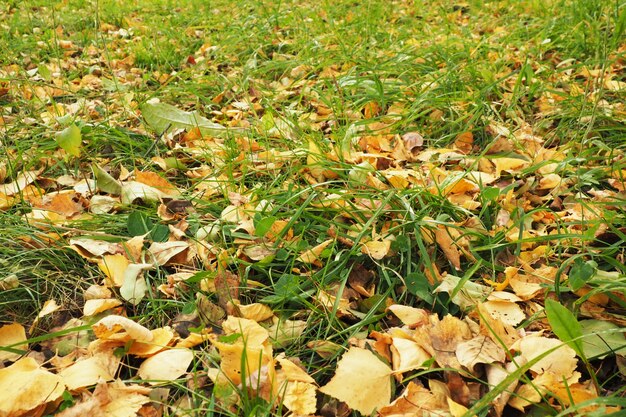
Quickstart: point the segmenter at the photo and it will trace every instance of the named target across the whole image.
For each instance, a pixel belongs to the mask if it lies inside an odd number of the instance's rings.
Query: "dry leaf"
[[[25,329],[21,324],[13,323],[0,327],[0,346],[5,347],[11,346],[12,349],[28,351],[28,347]],[[3,350],[0,350],[0,362],[5,361],[15,361],[21,357],[21,354]]]
[[[3,369],[0,369],[0,416],[19,416],[26,412],[44,404],[55,401],[60,398],[65,390],[65,385],[63,378],[41,368],[34,358],[26,357]]]
[[[174,337],[174,333],[170,327],[164,327],[151,330],[153,337],[150,342],[142,342],[134,341],[128,350],[128,354],[134,355],[140,357],[149,357],[164,349],[164,348],[168,346]]]
[[[180,377],[185,374],[194,357],[193,351],[189,349],[170,349],[161,352],[145,360],[141,365],[138,371],[138,375],[152,385],[160,383],[162,381],[172,381]]]
[[[399,374],[416,369],[425,369],[428,367],[423,364],[433,357],[426,351],[415,341],[398,337],[394,337],[391,345],[392,361],[394,373]]]
[[[479,335],[469,340],[459,343],[456,350],[456,356],[460,364],[474,374],[476,364],[491,364],[495,362],[505,363],[506,355],[504,349],[489,337],[483,335]]]
[[[258,303],[252,303],[254,304],[242,305],[237,305],[242,317],[246,319],[253,320],[257,322],[264,321],[274,316],[272,309],[266,305]]]
[[[182,241],[170,241],[168,242],[153,242],[149,248],[148,251],[153,257],[155,265],[161,266],[165,265],[178,255],[184,252],[189,248],[189,243]]]
[[[351,408],[367,415],[388,405],[391,400],[391,369],[377,358],[372,352],[361,348],[353,347],[344,354],[337,365],[336,373],[327,385],[320,387],[319,391],[346,403]]]
[[[313,264],[318,263],[320,259],[320,256],[324,249],[334,241],[329,239],[316,246],[301,253],[297,260],[301,262]]]
[[[444,417],[449,416],[449,408],[445,396],[436,395],[422,386],[411,381],[403,393],[389,405],[380,409],[379,414],[380,417],[414,417],[439,416]]]
[[[387,239],[382,240],[375,240],[369,241],[365,243],[361,246],[361,253],[365,254],[376,260],[380,260],[384,258],[389,253],[391,246],[391,241]]]
[[[115,335],[123,329],[129,340],[133,340],[141,342],[149,342],[153,340],[153,336],[152,332],[143,326],[125,317],[115,315],[111,315],[103,318],[93,325],[92,326],[95,335],[100,339],[109,339],[120,340],[119,335]]]
[[[572,376],[577,366],[576,354],[574,350],[557,339],[533,335],[529,335],[519,340],[513,347],[514,350],[518,350],[523,358],[529,362],[538,357],[551,350],[553,350],[533,364],[530,368],[534,373],[541,374],[548,372],[560,377],[567,378]]]
[[[121,287],[124,283],[124,278],[125,272],[130,262],[123,254],[113,254],[111,255],[104,255],[101,260],[98,261],[99,268],[104,272],[108,279],[106,283],[109,286]]]
[[[122,301],[115,299],[91,299],[86,301],[83,307],[83,316],[92,316],[99,313],[109,310],[118,306],[122,305]]]
[[[520,307],[515,302],[503,301],[487,301],[482,304],[485,310],[495,319],[499,320],[508,325],[512,326],[516,326],[526,319],[526,316]]]
[[[386,308],[390,311],[402,321],[402,323],[410,327],[415,327],[419,326],[423,324],[427,324],[429,315],[426,310],[420,309],[413,307],[398,304],[394,304]]]
[[[58,375],[63,378],[68,390],[75,390],[79,388],[87,387],[95,384],[101,381],[108,381],[113,380],[114,376],[117,372],[118,367],[120,362],[120,358],[115,356],[112,350],[108,352],[101,352],[91,357],[80,360],[76,362],[72,365],[60,371]]]

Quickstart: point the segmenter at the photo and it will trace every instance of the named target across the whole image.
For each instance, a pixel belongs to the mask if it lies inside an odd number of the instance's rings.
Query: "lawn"
[[[433,1],[151,0],[8,1],[0,3],[0,416],[324,416],[560,416],[623,415],[626,399],[626,4],[623,0]]]

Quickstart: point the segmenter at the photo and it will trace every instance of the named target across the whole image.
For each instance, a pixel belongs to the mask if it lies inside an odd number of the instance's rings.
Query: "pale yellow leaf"
[[[253,303],[246,305],[239,305],[237,306],[243,318],[260,322],[271,318],[274,314],[272,310],[269,306],[263,304],[257,303]]]
[[[395,373],[403,373],[411,370],[428,368],[423,364],[433,357],[415,342],[415,341],[394,336],[392,344],[390,347],[392,356],[393,369]]]
[[[479,335],[469,340],[459,343],[456,349],[456,356],[459,363],[472,372],[474,372],[474,368],[478,363],[489,364],[496,362],[504,363],[506,357],[504,349],[490,338],[483,335]]]
[[[41,368],[34,358],[26,357],[5,368],[0,369],[0,416],[18,416],[43,404],[55,401],[60,397],[66,389],[63,378]]]
[[[368,241],[361,246],[361,252],[364,254],[369,255],[372,259],[379,260],[383,259],[389,252],[391,247],[391,241],[386,239],[381,241],[377,240]]]
[[[0,326],[0,346],[5,347],[11,346],[12,349],[23,350],[28,350],[28,345],[26,342],[26,334],[25,329],[21,324],[15,323]],[[20,358],[21,354],[2,350],[0,350],[0,362],[5,361],[15,361]]]
[[[106,311],[121,305],[123,303],[119,300],[115,299],[90,299],[85,302],[83,309],[83,316],[92,316],[101,312]]]
[[[527,318],[520,306],[514,302],[504,301],[485,301],[483,305],[485,309],[492,317],[501,321],[511,326],[516,326]]]
[[[109,381],[113,379],[119,365],[120,359],[114,355],[112,351],[107,354],[103,352],[88,358],[76,362],[72,365],[62,370],[58,375],[63,378],[68,390],[72,390],[93,385],[102,380]]]
[[[295,415],[302,416],[311,415],[315,414],[317,407],[316,388],[313,384],[299,381],[288,381],[286,387],[279,390],[282,396],[282,404]]]
[[[171,381],[177,379],[186,373],[187,369],[192,362],[194,354],[190,349],[170,349],[161,352],[145,360],[141,365],[138,371],[138,375],[143,379],[148,381],[151,384],[156,384],[162,381]]]
[[[148,253],[152,255],[155,264],[161,266],[168,264],[175,256],[180,254],[189,248],[189,244],[184,241],[169,241],[167,242],[153,242],[149,248]]]
[[[174,333],[170,327],[164,327],[151,330],[153,337],[150,342],[141,342],[135,341],[128,350],[128,354],[134,355],[140,357],[148,357],[153,355],[167,347],[174,337]]]
[[[229,316],[222,324],[222,328],[226,335],[235,334],[242,334],[241,344],[246,344],[246,346],[257,347],[264,345],[269,338],[269,332],[263,327],[253,320],[231,316]]]
[[[425,310],[412,307],[398,304],[394,304],[386,308],[391,311],[395,316],[399,318],[402,323],[410,327],[414,327],[423,324],[428,323],[429,313]]]
[[[346,403],[351,408],[367,415],[389,404],[391,399],[391,369],[377,358],[372,352],[361,348],[353,347],[345,353],[337,365],[336,373],[329,383],[319,389],[319,391]]]
[[[312,263],[319,262],[320,256],[324,249],[334,241],[329,239],[316,246],[301,253],[297,259],[298,261],[306,263]]]
[[[541,374],[547,372],[567,378],[572,376],[577,366],[576,354],[574,350],[559,340],[535,335],[529,335],[516,342],[512,349],[518,350],[523,358],[529,362],[551,350],[551,352],[544,356],[529,368],[534,372]]]
[[[103,318],[93,325],[92,328],[97,338],[104,339],[108,339],[112,336],[121,331],[124,330],[129,340],[135,340],[141,342],[149,342],[153,340],[153,334],[145,327],[125,317],[116,315],[111,315]]]

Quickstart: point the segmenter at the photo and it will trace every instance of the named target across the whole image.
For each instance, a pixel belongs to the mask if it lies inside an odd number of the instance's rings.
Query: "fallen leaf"
[[[134,305],[139,304],[145,295],[148,287],[142,274],[145,269],[149,269],[154,266],[151,264],[129,264],[124,271],[124,281],[120,289],[120,295],[127,301]]]
[[[41,405],[55,401],[61,397],[66,388],[62,377],[41,368],[34,358],[26,357],[5,368],[0,369],[0,415],[9,417],[14,416],[20,416]]]
[[[11,349],[21,350],[25,351],[28,350],[28,346],[25,329],[21,324],[15,323],[0,326],[0,347],[11,347]],[[22,355],[22,354],[5,350],[0,350],[0,362],[5,361],[17,361]]]
[[[372,240],[365,243],[361,246],[361,253],[365,254],[376,260],[380,260],[389,254],[391,246],[391,241],[387,239],[382,240]]]
[[[257,303],[245,305],[237,305],[242,317],[251,320],[258,322],[264,321],[274,316],[274,313],[271,308],[263,304]]]
[[[301,253],[297,259],[300,262],[312,264],[319,263],[321,255],[325,248],[333,242],[333,240],[329,239],[316,246]]]
[[[426,310],[420,309],[413,307],[398,304],[394,304],[386,308],[390,311],[402,321],[402,323],[410,327],[415,327],[419,326],[423,324],[427,324],[429,315]]]
[[[109,310],[118,306],[122,305],[122,301],[115,299],[92,299],[85,301],[83,308],[83,316],[92,316],[99,313]]]
[[[170,327],[164,327],[151,330],[153,337],[151,341],[145,342],[134,341],[126,353],[139,357],[149,357],[164,349],[171,343],[174,338],[174,333]]]
[[[120,362],[120,358],[114,355],[113,351],[106,353],[102,352],[90,357],[77,361],[72,365],[60,371],[58,375],[63,378],[68,390],[73,390],[94,385],[102,380],[105,381],[111,381],[116,373]]]
[[[113,287],[121,287],[124,283],[124,278],[125,272],[130,263],[130,261],[123,254],[115,254],[111,255],[104,255],[101,260],[98,261],[99,268],[104,272],[108,279],[107,285]]]
[[[187,369],[193,360],[194,354],[190,349],[169,349],[156,354],[150,357],[143,362],[138,370],[138,374],[142,379],[147,380],[149,384],[157,384],[163,381],[172,381],[177,379],[186,373]]]
[[[318,390],[323,393],[344,402],[351,408],[367,415],[388,405],[391,400],[391,369],[377,358],[372,352],[361,348],[352,347],[342,357],[338,363],[335,374],[329,383]]]
[[[483,335],[479,335],[469,340],[459,343],[456,349],[456,356],[460,364],[476,375],[475,364],[481,364],[504,363],[506,359],[506,355],[503,348],[489,337]]]
[[[120,331],[124,330],[129,340],[133,340],[141,342],[149,342],[153,340],[153,336],[152,332],[143,326],[125,317],[115,315],[111,315],[101,319],[92,326],[95,335],[100,339],[110,339]],[[120,338],[116,336],[118,340]]]
[[[545,355],[529,368],[534,372],[538,374],[542,374],[548,372],[564,378],[568,378],[572,376],[577,366],[576,354],[574,350],[559,340],[535,335],[528,335],[519,340],[512,348],[518,350],[523,358],[529,362],[538,357]]]

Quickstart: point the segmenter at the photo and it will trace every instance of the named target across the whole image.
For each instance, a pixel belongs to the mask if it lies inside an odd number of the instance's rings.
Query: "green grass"
[[[594,261],[598,271],[617,272],[610,280],[599,274],[587,277],[592,294],[605,294],[613,300],[602,319],[613,315],[624,323],[626,197],[623,191],[610,200],[592,199],[595,192],[614,191],[608,180],[626,172],[626,111],[624,107],[626,4],[622,1],[469,1],[457,5],[444,1],[323,1],[317,2],[244,0],[123,2],[116,0],[51,2],[30,0],[5,2],[0,8],[0,86],[10,89],[0,97],[0,171],[8,184],[22,171],[42,169],[38,186],[42,194],[67,187],[50,181],[63,175],[92,178],[92,163],[106,164],[116,178],[123,169],[158,172],[183,190],[182,199],[191,201],[195,210],[186,216],[190,243],[200,227],[218,224],[212,246],[228,253],[226,269],[240,277],[241,303],[266,302],[281,319],[305,319],[307,326],[299,341],[283,348],[287,356],[297,357],[321,386],[333,375],[340,353],[323,358],[306,345],[320,339],[348,347],[348,340],[395,325],[383,307],[390,302],[426,308],[440,315],[464,316],[446,293],[435,293],[426,276],[438,269],[474,282],[501,281],[506,266],[518,266],[523,244],[548,245],[553,253],[539,262],[569,273],[579,261]],[[494,140],[490,125],[497,123],[514,131],[523,128],[545,140],[545,147],[562,153],[555,170],[569,184],[552,200],[535,188],[543,161],[504,178],[495,197],[481,190],[482,208],[470,211],[423,187],[379,189],[356,180],[351,160],[319,158],[319,167],[335,173],[313,186],[305,175],[310,141],[324,152],[349,148],[375,124],[385,123],[385,134],[421,133],[428,148],[448,148],[462,132],[473,132],[475,160],[454,163],[458,172],[480,169],[478,161],[502,156],[488,154]],[[32,335],[34,349],[68,319],[82,317],[83,290],[103,279],[102,271],[67,247],[72,237],[103,234],[111,241],[129,240],[128,217],[138,211],[160,225],[176,224],[160,219],[154,202],[122,207],[106,215],[87,216],[50,227],[60,236],[56,242],[41,242],[42,230],[26,220],[32,209],[29,201],[21,201],[0,213],[0,280],[16,276],[20,285],[0,292],[1,322],[17,321],[29,327],[45,301],[55,298],[63,310],[39,321]],[[192,150],[176,145],[183,137],[169,133],[161,137],[142,121],[140,106],[154,98],[225,125],[239,118],[249,129],[244,137],[264,149],[291,153],[287,159],[275,169],[259,169],[252,160],[240,157],[242,146],[234,134]],[[253,239],[233,224],[215,221],[229,203],[229,192],[241,193],[256,202],[266,201],[266,210],[252,215],[256,225],[268,216],[289,222],[294,239],[273,242],[274,257],[257,262],[237,252],[239,239]],[[172,324],[181,312],[194,309],[201,289],[199,280],[180,288],[174,301],[156,290],[175,269],[166,265],[145,273],[150,289],[144,301],[135,306],[125,303],[126,313],[150,329]],[[181,381],[171,385],[171,399],[191,395],[195,415],[280,415],[284,410],[274,408],[240,388],[241,408],[221,405],[210,383],[195,391]],[[358,302],[359,316],[342,318],[336,303],[328,312],[313,299],[321,291],[350,293],[349,274],[360,265],[375,275],[376,295]],[[455,229],[472,242],[458,272],[454,270],[441,250],[424,239],[423,229],[434,226],[431,219]],[[604,369],[615,365],[615,357],[592,361],[583,379],[595,370],[608,402],[620,403],[624,377],[617,371],[604,375]],[[73,122],[81,129],[83,146],[80,158],[60,156],[54,134]],[[393,234],[395,256],[376,261],[361,252],[360,243],[383,233]],[[578,202],[597,214],[597,218],[538,221]],[[556,282],[555,294],[581,318],[588,313],[568,283]],[[305,250],[332,238],[333,242],[323,251],[321,267],[304,264],[296,259]],[[509,190],[521,201],[533,202],[508,210],[512,223],[496,228]],[[214,351],[198,353],[195,370],[200,379],[208,362],[217,363]],[[546,231],[514,242],[506,235],[530,229]],[[213,273],[216,263],[196,261],[188,269]],[[201,185],[212,177],[219,178],[220,188],[211,196]],[[320,204],[333,195],[347,195],[345,207]],[[557,415],[546,399],[529,413]],[[439,368],[414,376],[422,381],[443,378]],[[426,162],[402,162],[401,168],[424,173]],[[542,315],[532,315],[519,327],[537,329]],[[491,404],[479,400],[471,411],[485,416]],[[169,159],[172,168],[164,173],[150,158]],[[388,185],[382,164],[373,175]],[[622,90],[602,82],[609,73]],[[470,218],[482,227],[461,225]],[[318,124],[317,113],[331,114]],[[586,415],[574,407],[568,415]],[[203,292],[216,304],[217,295]],[[370,115],[372,102],[380,109]],[[507,389],[503,383],[492,394]]]

